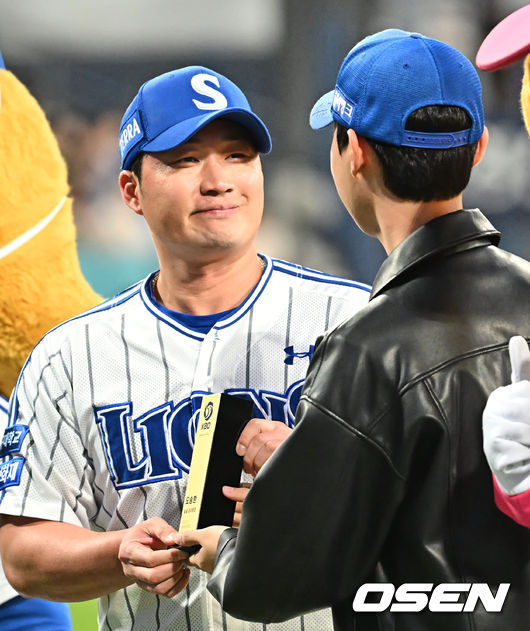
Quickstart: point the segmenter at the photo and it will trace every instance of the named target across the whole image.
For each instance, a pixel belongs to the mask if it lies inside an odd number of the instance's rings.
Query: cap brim
[[[530,5],[527,5],[505,17],[486,37],[476,55],[476,64],[478,68],[488,71],[499,69],[512,63],[530,53]]]
[[[226,118],[235,122],[246,128],[254,140],[257,150],[261,153],[270,153],[272,146],[270,135],[265,125],[258,116],[245,110],[237,108],[227,108],[222,110],[218,110],[186,120],[170,128],[142,147],[142,151],[153,152],[169,150],[185,142],[207,124],[218,118]]]
[[[320,129],[328,125],[333,122],[332,109],[331,110],[335,91],[333,90],[320,97],[313,107],[310,114],[309,121],[312,129]]]

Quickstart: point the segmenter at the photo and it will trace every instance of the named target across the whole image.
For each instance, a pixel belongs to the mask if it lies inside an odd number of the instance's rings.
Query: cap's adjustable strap
[[[471,132],[471,128],[456,132],[418,132],[405,130],[401,144],[403,146],[432,148],[436,148],[440,149],[456,147],[468,144]]]

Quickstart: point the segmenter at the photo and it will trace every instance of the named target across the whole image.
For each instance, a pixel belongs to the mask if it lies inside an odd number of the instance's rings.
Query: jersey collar
[[[220,319],[212,328],[218,330],[223,329],[232,325],[244,316],[252,307],[264,290],[269,280],[273,270],[273,265],[271,259],[266,255],[258,254],[265,262],[265,267],[259,280],[250,293],[240,305],[226,316]],[[200,341],[204,340],[206,335],[187,327],[164,312],[161,307],[152,297],[148,289],[154,277],[157,272],[155,271],[146,278],[142,283],[140,295],[145,306],[150,313],[160,320],[181,333],[187,336]]]

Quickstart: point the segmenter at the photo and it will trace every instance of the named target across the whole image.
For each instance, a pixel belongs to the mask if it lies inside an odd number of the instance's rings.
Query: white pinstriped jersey
[[[8,582],[0,563],[0,605],[17,596],[17,592],[12,588]],[[0,394],[0,436],[3,436],[8,420],[8,401]]]
[[[217,322],[206,335],[190,330],[162,311],[147,291],[152,276],[114,298],[50,331],[37,345],[22,372],[11,403],[8,440],[12,447],[0,469],[2,496],[0,512],[68,522],[98,531],[126,528],[157,515],[178,528],[201,398],[205,392],[228,392],[253,400],[255,416],[292,423],[315,338],[364,307],[369,295],[367,286],[309,270],[293,264],[265,257],[266,265],[260,281],[237,309]],[[172,600],[155,596],[134,585],[99,599],[99,628],[114,631],[136,630],[221,631],[279,629],[286,631],[325,631],[333,628],[329,611],[316,612],[282,624],[264,625],[238,621],[224,614],[205,588],[208,576],[193,569],[189,586]]]

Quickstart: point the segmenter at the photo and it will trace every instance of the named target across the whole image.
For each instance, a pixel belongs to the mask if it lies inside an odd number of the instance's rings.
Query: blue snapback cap
[[[5,64],[0,50],[0,68],[4,68],[5,70]]]
[[[432,148],[448,148],[474,143],[480,139],[484,128],[484,117],[481,84],[473,65],[463,54],[443,42],[399,29],[387,29],[363,39],[348,53],[338,73],[335,90],[323,95],[315,104],[310,115],[310,124],[313,129],[320,129],[335,120],[344,126],[355,130],[359,135],[393,145]],[[458,106],[466,110],[472,121],[472,127],[463,131],[431,133],[405,130],[406,120],[413,111],[427,105],[449,105]]]
[[[186,141],[201,128],[216,118],[224,117],[240,124],[249,131],[259,152],[268,153],[271,149],[271,138],[265,125],[257,115],[252,112],[250,105],[242,91],[231,81],[219,73],[200,66],[189,66],[160,75],[143,84],[123,116],[120,127],[119,142],[122,169],[128,169],[136,156],[141,152],[151,152],[164,151],[175,147]]]

